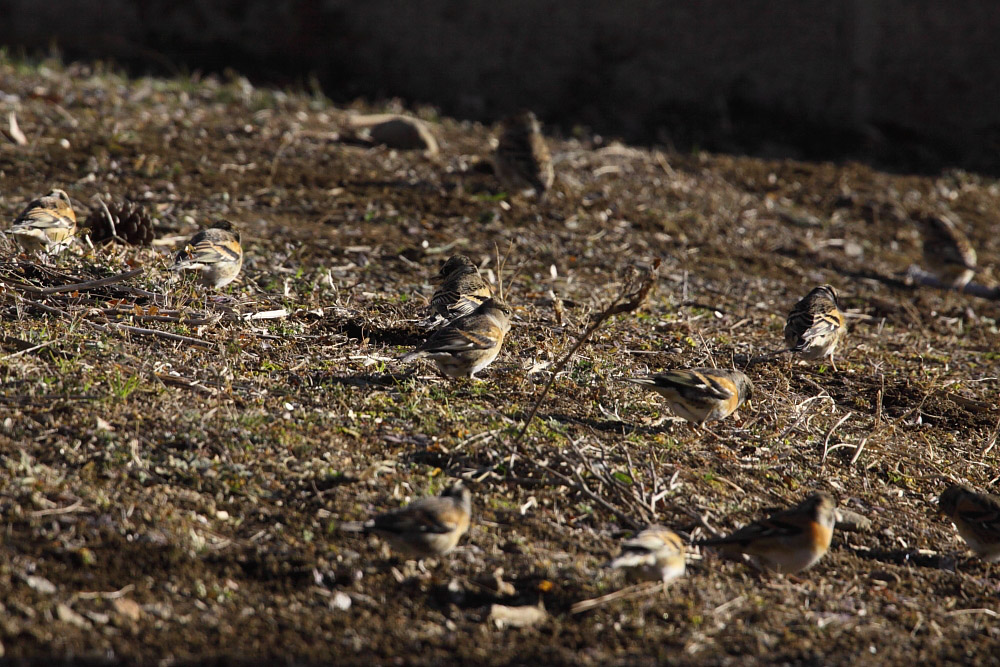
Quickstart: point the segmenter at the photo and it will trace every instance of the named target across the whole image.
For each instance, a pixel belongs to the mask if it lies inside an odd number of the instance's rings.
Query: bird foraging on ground
[[[76,216],[69,198],[65,191],[53,188],[49,193],[30,202],[14,221],[10,231],[18,245],[27,252],[40,251],[49,252],[63,250],[76,232]]]
[[[709,546],[731,555],[746,554],[766,569],[781,574],[794,574],[810,567],[822,558],[829,549],[836,520],[836,500],[828,494],[820,492],[809,496],[798,505],[743,527],[728,536],[704,540],[694,543],[699,546]]]
[[[633,577],[643,580],[668,582],[683,575],[685,571],[685,548],[682,539],[673,531],[658,525],[648,527],[633,537],[623,542],[621,554],[609,563],[608,567],[615,569],[623,569]]]
[[[554,171],[550,152],[540,129],[540,125],[534,113],[530,111],[524,111],[506,118],[501,122],[500,133],[494,157],[494,168],[498,179],[505,188],[516,189],[533,188],[539,199],[543,199],[554,182]]]
[[[466,377],[476,379],[475,374],[489,366],[499,354],[505,337],[510,329],[511,308],[498,298],[488,298],[470,314],[457,318],[436,332],[414,351],[400,357],[400,361],[407,363],[423,357],[433,360],[441,373],[452,378]]]
[[[477,266],[466,255],[455,255],[447,260],[441,267],[434,280],[440,284],[431,299],[431,307],[436,314],[448,321],[460,316],[470,315],[487,299],[493,296],[493,291],[480,274]]]
[[[987,562],[1000,562],[1000,497],[991,494],[977,492],[965,485],[951,485],[939,496],[939,511],[953,522],[959,534],[965,541],[971,550]]]
[[[636,384],[659,394],[665,399],[672,412],[698,427],[703,427],[706,423],[722,419],[732,414],[748,400],[752,398],[754,387],[749,378],[741,371],[704,368],[673,370],[655,374],[620,379],[620,381]]]
[[[232,282],[238,275],[243,263],[243,253],[240,241],[240,234],[229,221],[221,220],[195,234],[177,255],[171,271],[188,270],[200,272],[200,281],[206,286],[218,289]]]
[[[344,531],[371,533],[384,537],[393,548],[408,556],[420,559],[446,554],[456,547],[460,539],[469,529],[471,513],[471,492],[460,480],[443,490],[441,495],[419,499],[401,508],[381,514],[365,522],[344,522],[339,528]]]
[[[833,356],[836,349],[846,336],[846,320],[839,306],[839,296],[835,288],[828,284],[823,284],[813,289],[793,307],[786,321],[784,337],[789,350],[807,360],[821,360],[829,357],[832,367],[836,370]]]
[[[971,280],[975,274],[977,263],[976,251],[967,237],[958,227],[953,220],[941,214],[926,211],[918,216],[923,238],[923,262],[926,268],[935,274],[944,285],[961,291]]]

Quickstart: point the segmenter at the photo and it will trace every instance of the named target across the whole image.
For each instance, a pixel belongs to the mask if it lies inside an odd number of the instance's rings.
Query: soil
[[[0,137],[0,216],[9,221],[33,198],[56,186],[69,192],[82,219],[96,196],[140,201],[157,221],[153,248],[75,246],[54,258],[26,257],[2,240],[0,371],[0,645],[9,664],[313,664],[496,664],[997,663],[997,569],[976,559],[936,509],[936,497],[951,479],[996,490],[999,302],[922,285],[906,272],[921,259],[920,237],[908,214],[918,206],[944,207],[958,219],[979,252],[978,285],[995,286],[1000,183],[957,169],[926,176],[884,172],[866,164],[771,161],[725,154],[660,152],[586,138],[550,138],[557,168],[556,190],[545,200],[500,190],[488,167],[491,127],[439,117],[430,109],[335,107],[322,96],[252,87],[245,79],[132,79],[100,67],[0,60],[2,131],[13,112],[26,144]],[[829,555],[800,577],[769,576],[692,546],[686,576],[667,587],[571,614],[572,605],[626,585],[604,566],[630,531],[656,520],[696,539],[710,526],[729,531],[821,488],[873,523],[869,530],[836,533]],[[443,380],[428,364],[405,366],[395,359],[426,336],[421,324],[439,263],[456,251],[470,255],[503,289],[517,316],[501,357],[476,382]],[[456,552],[418,565],[393,555],[379,540],[342,532],[338,526],[438,491],[456,476],[475,489],[474,525]],[[661,399],[613,379],[670,367],[745,367],[758,391],[752,404],[704,433],[671,419]],[[834,368],[763,356],[780,348],[786,312],[814,285],[836,285],[851,326]],[[246,258],[240,280],[216,295],[167,270],[187,235],[223,216],[240,227]],[[613,317],[562,369],[520,443],[514,440],[540,389],[595,314],[617,297],[628,266],[650,266],[661,260],[657,289],[640,312]],[[409,112],[426,121],[442,147],[436,156],[370,145],[349,129],[353,113]],[[546,619],[531,628],[500,627],[489,618],[492,604],[544,606]],[[118,275],[134,269],[142,272],[111,284],[42,294],[36,290]]]

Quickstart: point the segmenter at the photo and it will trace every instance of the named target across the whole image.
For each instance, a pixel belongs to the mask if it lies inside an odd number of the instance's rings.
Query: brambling
[[[934,213],[922,213],[919,218],[922,227],[923,245],[923,260],[925,267],[935,274],[943,284],[961,291],[973,278],[977,263],[976,251],[967,237],[949,217]]]
[[[721,551],[730,555],[747,554],[767,569],[782,574],[794,574],[810,567],[822,558],[829,549],[836,520],[836,501],[831,495],[821,492],[809,496],[797,506],[777,513],[766,519],[749,524],[727,536],[699,541],[695,545],[716,547]]]
[[[476,265],[466,255],[457,255],[450,258],[442,265],[435,279],[440,285],[431,298],[431,308],[439,315],[448,321],[460,316],[472,314],[485,300],[493,295],[492,290],[482,277]]]
[[[939,497],[939,511],[952,520],[959,534],[976,554],[987,562],[1000,562],[1000,497],[990,494],[977,492],[963,485],[950,485]]]
[[[471,493],[460,480],[442,491],[441,495],[419,499],[399,509],[381,514],[365,522],[346,522],[340,525],[341,530],[379,535],[387,540],[393,548],[409,556],[420,559],[446,554],[455,548],[461,537],[469,530],[471,513]]]
[[[550,152],[540,129],[540,125],[534,113],[530,111],[524,111],[504,119],[501,123],[499,139],[494,158],[494,166],[497,177],[505,187],[519,189],[532,187],[539,199],[543,199],[554,181],[554,171]]]
[[[450,378],[468,377],[475,380],[475,374],[489,366],[499,354],[505,337],[509,331],[511,310],[503,301],[497,298],[485,299],[471,314],[459,317],[437,331],[422,345],[412,352],[400,357],[399,361],[408,362],[425,357],[433,360],[441,373]]]
[[[177,255],[171,270],[192,270],[201,272],[200,280],[206,286],[218,289],[234,281],[240,271],[243,261],[243,253],[240,241],[240,234],[229,221],[221,220],[195,234]]]
[[[30,202],[14,221],[10,231],[19,246],[26,251],[39,251],[62,250],[76,232],[76,216],[69,198],[65,191],[53,188],[49,193]]]
[[[672,412],[698,427],[703,427],[706,423],[722,419],[732,414],[751,398],[754,388],[749,378],[741,371],[704,368],[674,370],[661,373],[629,378],[620,378],[620,381],[636,384],[656,392],[665,398]]]
[[[673,531],[658,525],[648,527],[632,538],[623,542],[621,554],[607,565],[614,569],[624,569],[637,579],[668,582],[683,575],[685,571],[685,546],[680,537]]]
[[[837,346],[845,338],[847,329],[845,318],[839,307],[838,293],[831,285],[825,284],[811,290],[805,297],[796,303],[788,316],[784,330],[784,337],[789,350],[807,360],[820,360],[829,357],[832,366],[836,370],[833,356]]]

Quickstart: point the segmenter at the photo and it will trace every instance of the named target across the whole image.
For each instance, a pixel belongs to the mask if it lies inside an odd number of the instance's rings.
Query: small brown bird
[[[501,124],[499,139],[494,158],[494,168],[499,181],[507,188],[516,189],[533,188],[539,199],[543,199],[554,182],[554,171],[550,152],[540,129],[540,125],[534,113],[530,111],[523,111],[517,114],[504,119]]]
[[[243,253],[240,241],[240,234],[229,221],[221,220],[195,234],[188,243],[177,255],[171,270],[192,270],[201,272],[200,280],[206,286],[218,289],[234,281],[240,271],[243,261]]]
[[[490,365],[499,355],[505,336],[509,332],[511,309],[499,298],[489,298],[477,307],[472,314],[459,317],[437,331],[422,345],[412,352],[400,357],[400,361],[407,362],[426,357],[434,361],[441,373],[451,378],[468,377],[475,380],[475,374]]]
[[[619,380],[639,385],[663,396],[672,412],[698,427],[703,427],[706,423],[722,419],[730,415],[752,397],[754,387],[749,378],[741,371],[704,368],[676,370]]]
[[[643,580],[668,582],[683,575],[685,571],[685,546],[680,537],[673,531],[658,525],[648,527],[632,538],[623,542],[621,554],[607,565],[614,569],[625,569],[631,576]]]
[[[14,221],[10,231],[18,245],[25,251],[58,251],[64,249],[76,231],[76,216],[68,195],[62,189],[53,189],[47,194],[30,202]]]
[[[399,509],[381,514],[366,522],[344,522],[339,529],[350,532],[373,533],[385,538],[397,550],[409,556],[420,559],[446,554],[456,547],[460,539],[469,529],[471,514],[471,493],[460,480],[443,490],[441,495],[419,499]]]
[[[950,485],[939,497],[939,510],[953,522],[962,538],[977,555],[987,562],[1000,562],[1000,497],[990,494],[977,492],[963,485]]]
[[[471,314],[487,299],[493,296],[493,291],[480,274],[475,264],[466,255],[455,255],[447,260],[441,267],[435,279],[440,285],[433,295],[431,301],[431,308],[448,322],[457,317]]]
[[[922,228],[923,244],[923,259],[925,267],[935,274],[943,284],[961,291],[972,279],[976,271],[977,259],[976,251],[967,237],[950,218],[940,214],[929,212],[921,214],[918,218]]]
[[[821,492],[809,496],[797,506],[777,513],[766,519],[747,525],[728,536],[700,541],[695,543],[700,546],[716,547],[721,551],[730,555],[747,554],[767,569],[782,574],[794,574],[810,567],[822,558],[829,549],[836,520],[836,501],[831,495]]]
[[[833,355],[838,345],[845,338],[847,329],[845,318],[839,307],[838,293],[831,285],[825,284],[811,290],[805,297],[795,304],[787,319],[784,331],[784,337],[789,350],[807,360],[820,360],[829,357],[832,367],[836,370]]]

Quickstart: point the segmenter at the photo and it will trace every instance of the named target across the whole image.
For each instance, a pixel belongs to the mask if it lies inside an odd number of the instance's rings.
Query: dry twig
[[[569,351],[552,367],[551,376],[539,394],[523,425],[511,442],[511,461],[512,463],[519,444],[560,372],[574,355],[607,320],[616,315],[631,312],[639,308],[646,300],[657,279],[660,262],[657,258],[652,268],[643,274],[632,268],[632,274],[627,278],[623,289],[610,305],[594,317],[592,322]]]

